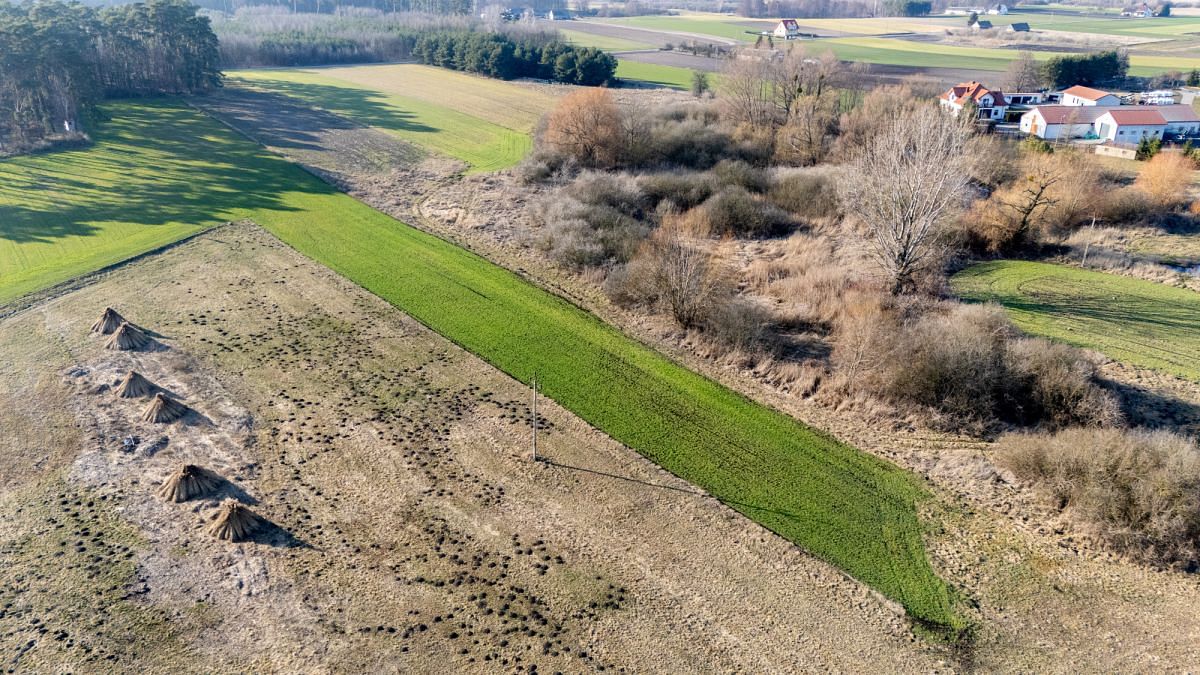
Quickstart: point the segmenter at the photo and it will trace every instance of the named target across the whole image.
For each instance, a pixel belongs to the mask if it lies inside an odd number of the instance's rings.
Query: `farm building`
[[[1121,104],[1121,100],[1117,95],[1088,87],[1076,85],[1067,89],[1062,92],[1061,104],[1067,106],[1117,106]]]
[[[795,19],[783,19],[777,25],[771,34],[776,38],[789,39],[795,39],[800,37],[800,28]]]
[[[1094,122],[1095,134],[1099,137],[1120,144],[1136,144],[1144,138],[1162,138],[1166,130],[1166,120],[1158,110],[1151,108],[1127,106],[1120,108],[1107,110]]]
[[[1013,33],[1020,32],[1030,32],[1030,27],[1028,23],[1022,22],[1016,22],[1011,24],[1010,24],[1006,30]]]
[[[1166,120],[1166,135],[1176,137],[1193,137],[1200,136],[1200,117],[1191,105],[1174,104],[1154,106],[1153,110],[1157,111]]]
[[[1045,139],[1100,138],[1118,143],[1135,144],[1144,136],[1152,138],[1200,136],[1200,117],[1190,106],[1177,104],[1157,106],[1038,106],[1021,116],[1020,131]]]
[[[992,15],[1006,15],[1010,12],[1006,4],[998,4],[987,9],[987,14]]]
[[[941,107],[957,116],[970,101],[978,108],[978,119],[987,120],[1003,120],[1008,104],[1007,100],[1001,91],[988,89],[978,82],[973,81],[959,84],[942,94],[939,100]]]
[[[951,6],[945,10],[945,14],[950,15],[958,15],[967,16],[973,14],[977,15],[986,13],[986,8],[982,7]]]
[[[1021,116],[1019,128],[1022,132],[1048,140],[1079,138],[1087,137],[1094,134],[1093,124],[1100,115],[1107,112],[1107,108],[1102,108],[1079,106],[1048,105],[1035,107]]]
[[[982,20],[977,18],[974,23],[970,26],[973,31],[989,30],[993,28],[993,24],[987,20]]]

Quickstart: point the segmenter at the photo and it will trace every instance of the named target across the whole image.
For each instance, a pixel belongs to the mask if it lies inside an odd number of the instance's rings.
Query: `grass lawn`
[[[619,59],[616,74],[619,79],[632,81],[679,89],[690,90],[694,71],[690,69],[681,67],[655,64]],[[709,73],[710,86],[715,85],[716,73]]]
[[[995,261],[973,266],[955,275],[952,284],[957,293],[970,300],[998,302],[1006,308],[1016,325],[1027,332],[1099,351],[1118,361],[1162,371],[1200,382],[1200,293],[1152,282],[1053,264],[1019,261]]]
[[[468,162],[473,173],[504,169],[518,163],[532,147],[530,133],[540,115],[554,104],[554,97],[520,85],[417,64],[318,69],[234,71],[229,74],[234,81],[289,95],[329,111],[379,129],[431,151]]]
[[[21,203],[0,222],[3,297],[34,289],[28,273],[33,252],[71,240],[78,251],[105,247],[108,259],[135,254],[146,247],[130,237],[174,222],[177,235],[233,218],[251,218],[304,254],[330,267],[523,382],[535,375],[543,392],[588,422],[745,515],[901,603],[916,620],[958,626],[952,591],[936,576],[926,556],[917,506],[929,497],[918,479],[896,467],[859,451],[673,363],[582,310],[474,254],[397,221],[337,191],[289,163],[262,150],[197,112],[165,102],[109,104],[114,121],[97,131],[98,144],[91,149],[0,163],[0,169],[22,181],[16,186],[6,183],[6,203]],[[98,259],[80,260],[64,270],[42,255],[39,283],[51,283],[103,263]],[[129,190],[92,189],[131,177],[137,179]],[[95,228],[95,222],[120,222],[119,229]]]

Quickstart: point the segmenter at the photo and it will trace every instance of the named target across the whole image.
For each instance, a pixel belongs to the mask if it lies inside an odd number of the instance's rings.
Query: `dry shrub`
[[[638,178],[639,186],[648,199],[657,207],[664,204],[675,210],[684,211],[700,205],[716,191],[716,182],[712,174],[693,172],[667,172],[644,175]]]
[[[894,404],[929,410],[948,416],[947,424],[988,424],[999,422],[1055,428],[1068,424],[1109,425],[1120,422],[1117,400],[1096,383],[1094,366],[1076,349],[1039,340],[1019,337],[1001,308],[991,305],[938,304],[931,307],[866,294],[847,306],[838,322],[833,361],[844,387],[874,395]]]
[[[772,203],[752,195],[743,188],[736,186],[730,186],[722,189],[711,197],[700,207],[690,212],[693,216],[701,219],[712,232],[720,234],[760,237],[774,236],[785,232],[793,226],[791,217]]]
[[[647,200],[633,177],[619,174],[585,172],[573,183],[535,205],[532,217],[542,225],[533,242],[558,262],[577,269],[604,264],[611,261],[622,262],[630,258],[651,229],[644,220]]]
[[[768,177],[765,170],[752,166],[743,161],[729,160],[722,160],[713,168],[712,172],[720,186],[738,186],[750,192],[763,193],[768,189]]]
[[[572,158],[584,167],[610,167],[618,163],[622,158],[624,146],[624,118],[622,112],[606,88],[583,88],[565,96],[548,115],[544,139],[551,149]]]
[[[1200,566],[1200,450],[1193,440],[1164,431],[1154,431],[1074,428],[1051,435],[1008,435],[1000,441],[998,460],[1019,479],[1030,484],[1079,525],[1095,533],[1111,547],[1147,562],[1194,571]]]
[[[768,197],[772,203],[789,212],[808,219],[836,217],[841,213],[836,188],[828,174],[824,172],[810,170],[803,171],[779,172],[772,181],[768,193]]]
[[[1077,226],[1099,212],[1098,206],[1111,188],[1101,183],[1098,170],[1093,160],[1076,152],[1064,151],[1051,154],[1027,152],[1019,164],[1015,179],[997,189],[988,199],[975,202],[960,222],[970,241],[981,242],[983,248],[993,252],[1008,251],[1058,240],[1067,235]]]
[[[1175,152],[1161,152],[1145,163],[1134,185],[1145,194],[1151,203],[1161,210],[1172,210],[1185,204],[1188,200],[1187,191],[1193,181],[1195,166],[1192,161],[1181,153]]]
[[[918,100],[911,88],[903,85],[889,85],[875,88],[865,95],[860,105],[849,112],[842,115],[839,125],[840,134],[834,143],[830,154],[834,161],[849,157],[870,143],[878,134],[885,121],[898,116],[903,110],[912,106],[914,101]]]
[[[1005,364],[1009,379],[1006,405],[1011,411],[1007,416],[1018,423],[1041,424],[1049,428],[1062,428],[1073,425],[1114,427],[1122,423],[1119,403],[1111,393],[1096,385],[1097,373],[1096,364],[1078,349],[1039,338],[1023,338],[1011,341],[1006,345]]]
[[[1148,213],[1152,211],[1152,206],[1146,193],[1135,186],[1128,186],[1112,190],[1104,197],[1098,201],[1098,214],[1106,223],[1113,224],[1130,225],[1144,220]]]

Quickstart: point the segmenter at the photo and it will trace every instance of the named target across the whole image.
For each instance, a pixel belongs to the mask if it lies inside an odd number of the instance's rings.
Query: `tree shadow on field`
[[[180,224],[201,226],[231,219],[240,212],[260,210],[290,211],[279,196],[286,192],[333,193],[333,188],[299,173],[290,163],[261,151],[258,146],[227,131],[212,120],[171,100],[106,103],[112,118],[95,132],[96,145],[87,149],[0,162],[0,180],[0,216],[0,239],[21,243],[46,242],[73,236],[94,236],[103,231],[98,223],[111,222],[150,226]]]
[[[361,125],[396,131],[419,133],[437,133],[442,130],[417,121],[414,114],[402,110],[386,102],[386,94],[349,86],[340,86],[316,83],[266,79],[256,79],[248,82],[249,86],[261,91],[265,89],[272,93],[293,99],[289,105],[284,98],[284,104],[294,109],[296,101],[318,106],[328,112],[309,110],[310,120],[320,128],[352,128],[335,126],[323,127],[322,124],[347,124],[337,116],[345,117]]]

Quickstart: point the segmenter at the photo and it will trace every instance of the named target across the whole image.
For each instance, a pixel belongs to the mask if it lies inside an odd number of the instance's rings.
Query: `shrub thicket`
[[[1053,435],[1010,435],[1001,439],[998,458],[1020,480],[1031,484],[1055,506],[1083,528],[1088,529],[1112,547],[1147,562],[1194,571],[1200,568],[1200,448],[1190,439],[1164,431],[1156,432],[1079,428],[1065,430]]]

